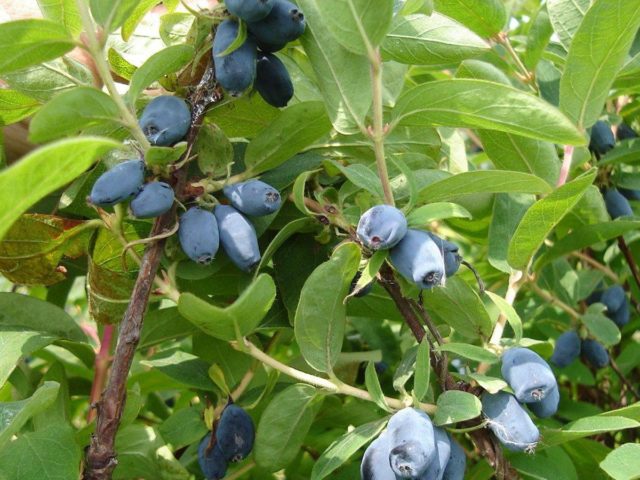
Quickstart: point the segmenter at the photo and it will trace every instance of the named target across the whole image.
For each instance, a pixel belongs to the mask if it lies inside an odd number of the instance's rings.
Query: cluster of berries
[[[293,95],[293,85],[289,74],[284,64],[272,53],[280,50],[303,34],[306,26],[304,15],[294,4],[286,0],[226,0],[225,4],[228,11],[237,18],[224,20],[217,28],[213,42],[212,52],[217,79],[221,86],[233,96],[239,95],[252,85],[267,103],[278,108],[286,106]],[[241,29],[238,21],[245,21],[249,35],[239,47],[227,52],[236,40]]]
[[[609,124],[603,121],[597,121],[592,128],[590,139],[589,149],[598,159],[614,148],[616,143],[616,136],[618,141],[630,140],[638,137],[637,133],[625,123],[620,124],[617,128],[615,138]],[[612,187],[603,190],[603,194],[607,210],[612,219],[625,216],[632,216],[633,212],[629,200],[637,201],[640,200],[640,190]]]
[[[223,193],[232,205],[217,205],[212,212],[196,206],[190,208],[180,217],[179,240],[182,248],[189,258],[200,264],[207,264],[212,261],[221,244],[229,259],[240,269],[246,272],[250,271],[261,259],[256,232],[250,220],[245,216],[265,216],[278,210],[281,204],[281,196],[276,189],[258,179],[231,185],[224,188]]]
[[[161,215],[166,212],[172,207],[174,200],[174,192],[169,184],[159,181],[144,183],[145,177],[145,162],[139,158],[122,162],[100,176],[94,184],[87,200],[93,205],[102,207],[111,206],[125,201],[133,197],[130,206],[131,213],[138,218],[151,218]],[[191,117],[190,109],[184,100],[173,96],[165,95],[154,98],[145,108],[139,120],[140,127],[147,138],[152,145],[165,146],[171,145],[183,139],[190,127]]]
[[[559,336],[556,342],[551,361],[559,367],[565,367],[572,363],[582,353],[586,361],[595,368],[603,368],[608,365],[610,360],[609,355],[604,345],[593,339],[581,339],[577,331],[571,330]],[[620,285],[615,285],[603,290],[598,290],[592,293],[586,300],[587,304],[602,303],[606,308],[606,314],[620,329],[630,321],[630,306],[624,290]]]
[[[228,464],[238,462],[246,458],[252,450],[255,437],[255,429],[252,419],[241,407],[231,404],[224,409],[218,422],[215,427],[214,432],[208,434],[201,440],[198,450],[198,462],[205,477],[209,480],[219,480],[225,476]]]
[[[434,426],[428,415],[423,411],[413,408],[405,408],[394,414],[390,419],[386,429],[369,446],[366,450],[361,463],[361,480],[394,480],[399,479],[434,480],[463,480],[466,464],[466,457],[463,449],[445,430]]]
[[[550,367],[544,359],[534,352],[526,348],[517,347],[507,350],[502,357],[501,374],[514,393],[500,392],[493,394],[486,392],[482,395],[482,412],[489,421],[488,426],[501,443],[509,450],[533,452],[539,439],[539,431],[523,407],[524,405],[539,418],[547,418],[555,414],[558,408],[560,396],[556,379]]]
[[[459,253],[458,246],[439,237],[432,233],[421,230],[408,228],[407,221],[403,213],[396,208],[388,205],[378,205],[368,210],[361,216],[357,228],[358,238],[365,247],[372,250],[390,249],[390,260],[395,269],[404,277],[422,289],[429,289],[444,283],[445,279],[455,274],[459,268],[462,259]]]

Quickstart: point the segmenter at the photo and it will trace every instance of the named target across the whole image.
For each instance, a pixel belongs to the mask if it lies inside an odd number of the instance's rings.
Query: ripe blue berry
[[[282,49],[287,43],[295,40],[303,34],[306,26],[306,24],[303,12],[294,4],[286,0],[275,0],[273,7],[268,15],[260,21],[248,23],[248,29],[255,39],[260,49],[265,52],[273,52]]]
[[[247,215],[254,216],[261,216],[268,215],[277,211],[281,205],[281,197],[278,190],[259,180],[252,180],[227,186],[223,189],[224,194],[229,200],[234,208]]]
[[[136,218],[152,218],[161,215],[167,211],[172,207],[174,200],[174,192],[169,184],[162,182],[151,182],[144,185],[132,201],[130,205],[131,211]]]
[[[431,238],[428,233],[420,230],[409,229],[404,237],[396,246],[391,249],[390,256],[391,262],[395,269],[408,280],[414,282],[420,289],[429,289],[441,284],[445,277],[445,267],[443,258],[436,244]]]
[[[628,200],[615,188],[612,188],[605,191],[604,194],[605,205],[608,212],[612,219],[615,219],[624,216],[632,216],[633,212]]]
[[[224,20],[217,28],[214,39],[212,52],[214,63],[216,78],[222,87],[226,90],[233,96],[239,95],[252,85],[255,79],[256,67],[256,47],[255,42],[248,37],[241,46],[232,52],[225,55],[221,55],[231,45],[238,35],[239,26],[237,22],[233,20]]]
[[[212,261],[219,248],[219,235],[216,217],[210,212],[197,207],[192,207],[180,217],[180,222],[178,234],[181,246],[186,255],[194,261],[201,264],[207,264]]]
[[[372,250],[387,249],[391,248],[398,244],[403,238],[407,232],[407,222],[403,213],[394,207],[389,205],[378,205],[366,211],[360,218],[357,228],[357,235],[363,245]]]
[[[429,234],[439,248],[444,260],[446,277],[451,277],[458,271],[462,258],[459,254],[459,247],[455,244],[441,238],[433,233],[429,232]]]
[[[451,454],[451,448],[450,439],[447,433],[442,428],[435,427],[434,432],[436,443],[436,458],[430,463],[425,472],[419,479],[440,479],[442,478]]]
[[[450,450],[451,448],[450,456],[443,474],[442,480],[463,480],[466,467],[466,456],[464,451],[460,445],[452,438],[450,436]]]
[[[274,2],[273,0],[225,0],[225,4],[230,13],[238,17],[247,22],[253,22],[261,20],[269,14],[273,6]]]
[[[257,63],[257,69],[254,87],[268,104],[278,108],[286,107],[293,96],[294,92],[293,84],[290,76],[284,64],[275,55],[268,53],[259,53]]]
[[[623,196],[629,200],[639,201],[640,199],[640,190],[635,190],[623,188],[619,188],[618,190]]]
[[[486,391],[481,398],[483,414],[489,419],[489,427],[501,443],[508,449],[514,451],[518,451],[533,452],[539,439],[539,431],[526,412],[514,396],[505,392],[499,392],[495,394],[490,394]]]
[[[557,387],[550,390],[544,398],[540,402],[528,403],[527,405],[530,410],[539,418],[546,418],[550,417],[556,413],[558,409],[559,400],[560,400],[559,390]]]
[[[525,403],[538,402],[545,398],[550,389],[557,388],[557,383],[552,371],[547,363],[537,354],[531,350],[524,348],[513,348],[508,350],[503,354],[501,370],[502,376],[513,390],[518,401]]]
[[[630,126],[625,123],[621,123],[617,128],[616,135],[617,139],[621,141],[624,140],[636,138],[639,136]]]
[[[609,364],[609,355],[605,347],[597,341],[592,339],[583,340],[581,349],[584,357],[590,365],[591,364],[596,369],[603,368]]]
[[[226,205],[217,205],[214,211],[218,224],[220,235],[220,241],[225,252],[232,262],[241,270],[248,272],[259,262],[261,257],[255,230],[250,221],[234,208]]]
[[[152,145],[163,146],[169,146],[178,142],[184,138],[189,129],[191,121],[191,114],[190,109],[186,102],[178,97],[169,95],[157,96],[145,107],[139,120],[139,124],[146,137]]]
[[[99,206],[110,206],[121,202],[136,194],[142,185],[144,178],[144,162],[141,160],[128,160],[117,165],[100,176],[93,185],[88,201],[94,205]]]
[[[208,447],[210,442],[211,433],[204,437],[200,443],[198,450],[198,461],[201,469],[205,477],[209,480],[220,480],[225,476],[227,468],[227,463],[220,449],[217,444],[208,451]]]
[[[255,430],[253,422],[250,416],[241,408],[233,404],[228,406],[224,409],[216,429],[216,436],[217,444],[222,452],[226,460],[232,462],[237,462],[247,457],[250,453],[253,447],[255,436]]]
[[[391,449],[389,456],[389,461],[392,469],[399,478],[415,478],[424,473],[432,462],[437,462],[437,449],[434,428],[430,418],[422,411],[412,408],[405,408],[393,415],[389,421],[387,427]]]
[[[363,457],[360,468],[361,480],[396,480],[396,476],[391,468],[389,461],[389,454],[391,449],[390,442],[390,437],[386,431],[381,433],[379,437],[370,444],[366,450]]]
[[[615,139],[613,133],[609,124],[603,121],[597,121],[593,126],[591,130],[589,149],[597,155],[603,155],[615,147]]]
[[[555,345],[554,351],[550,359],[550,361],[560,368],[565,367],[572,363],[580,354],[581,346],[581,340],[577,332],[572,330],[564,333],[557,338]]]

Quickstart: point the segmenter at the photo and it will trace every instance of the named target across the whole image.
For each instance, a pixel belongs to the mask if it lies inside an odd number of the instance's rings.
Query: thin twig
[[[89,403],[90,407],[87,416],[87,421],[92,422],[96,415],[96,410],[94,407],[99,399],[106,380],[109,366],[111,345],[115,327],[112,323],[104,326],[103,333],[100,340],[100,348],[95,358],[94,367],[95,372],[90,394]]]
[[[619,378],[626,386],[632,395],[635,397],[636,401],[640,401],[640,395],[633,384],[629,381],[620,369],[615,361],[612,356],[610,359],[610,364],[612,368]]]
[[[526,286],[539,296],[551,304],[556,306],[567,313],[572,319],[576,321],[580,319],[581,315],[578,311],[574,309],[561,300],[556,296],[538,286],[535,282],[531,282]]]
[[[558,180],[556,186],[559,187],[565,184],[568,178],[571,168],[574,149],[573,145],[565,145],[563,159],[560,171]]]
[[[622,252],[631,271],[633,277],[639,289],[640,287],[640,272],[638,271],[638,267],[633,257],[632,253],[623,237],[619,236],[617,240],[619,247]]]
[[[588,255],[578,251],[573,251],[571,255],[589,264],[593,268],[602,272],[608,277],[616,283],[620,283],[620,279],[618,275],[609,268]]]

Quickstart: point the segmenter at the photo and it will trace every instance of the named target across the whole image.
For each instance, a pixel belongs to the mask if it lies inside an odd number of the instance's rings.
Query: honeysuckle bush
[[[640,128],[640,4],[626,0],[469,1],[457,0],[296,0],[307,21],[304,35],[276,54],[292,76],[295,95],[285,108],[273,108],[251,89],[236,98],[216,85],[211,58],[212,30],[229,15],[221,4],[203,10],[193,2],[133,0],[40,0],[42,18],[0,23],[0,125],[27,121],[33,150],[20,159],[1,155],[0,190],[0,476],[2,480],[46,478],[201,479],[197,448],[230,400],[251,414],[257,429],[254,450],[247,460],[229,466],[226,479],[358,479],[363,450],[384,428],[390,414],[406,405],[422,409],[461,444],[468,456],[466,478],[632,479],[640,472],[640,357],[639,222],[633,215],[610,220],[600,189],[640,189],[640,143],[631,137],[601,156],[589,152],[589,131],[597,120]],[[606,346],[612,362],[599,370],[578,359],[555,371],[561,397],[558,413],[544,420],[533,417],[541,436],[534,454],[502,451],[481,413],[480,394],[509,388],[500,375],[500,355],[510,346],[526,346],[549,360],[557,337],[571,329]],[[181,251],[176,234],[178,216],[195,203],[206,209],[223,200],[223,186],[258,177],[279,190],[283,201],[279,212],[253,219],[263,258],[251,273],[241,272],[220,251],[209,265],[195,264]],[[478,273],[464,267],[441,286],[421,292],[388,265],[385,251],[373,254],[361,245],[354,231],[362,212],[386,202],[403,210],[411,228],[425,229],[459,245],[461,257]],[[148,176],[171,183],[178,199],[173,211],[157,220],[136,220],[123,205],[96,209],[85,201],[97,177],[121,160],[144,157]],[[151,146],[136,121],[145,104],[159,94],[175,94],[190,102],[193,122],[186,139],[170,147]],[[631,320],[619,329],[602,305],[586,300],[594,291],[621,284],[631,305]],[[349,295],[355,290],[374,280],[373,290],[364,296]],[[79,62],[75,49],[85,49],[91,61]]]

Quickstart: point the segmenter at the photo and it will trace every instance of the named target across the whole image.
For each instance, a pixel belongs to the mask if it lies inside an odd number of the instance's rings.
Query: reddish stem
[[[574,149],[573,145],[564,145],[564,154],[558,180],[556,186],[559,187],[565,184],[567,180],[571,168]]]
[[[105,326],[100,342],[100,348],[95,358],[94,367],[95,373],[90,394],[89,405],[90,406],[87,417],[88,422],[93,421],[96,416],[96,411],[95,406],[99,400],[102,391],[104,387],[110,362],[110,356],[112,339],[115,328],[111,323]]]

